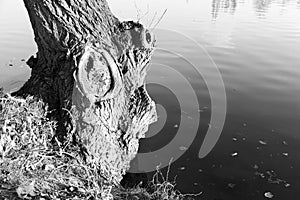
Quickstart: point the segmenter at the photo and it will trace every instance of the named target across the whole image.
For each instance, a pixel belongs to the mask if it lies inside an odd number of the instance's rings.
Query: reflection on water
[[[255,8],[257,12],[266,13],[267,10],[270,4],[271,4],[273,0],[254,0],[254,2]]]
[[[286,0],[276,0],[278,1],[270,0],[255,0],[253,1],[255,9],[257,16],[262,17],[264,17],[272,3],[274,3],[274,2],[279,5],[282,6],[284,6],[290,1]]]
[[[197,137],[190,148],[180,148],[186,154],[171,166],[170,177],[177,176],[177,185],[180,190],[189,193],[196,193],[203,191],[202,199],[212,200],[216,199],[231,200],[262,200],[266,192],[272,192],[274,199],[294,200],[300,193],[300,158],[299,153],[300,137],[299,133],[300,127],[300,71],[299,67],[300,61],[300,0],[163,0],[138,0],[137,5],[143,14],[149,10],[149,16],[145,16],[142,20],[145,24],[153,18],[155,12],[161,13],[167,8],[167,12],[157,28],[162,28],[175,30],[196,40],[210,55],[220,70],[226,87],[228,108],[227,117],[222,135],[217,145],[211,153],[203,159],[198,158],[199,147],[202,142],[206,132],[213,125],[209,124],[210,116],[210,98],[205,81],[196,76],[187,64],[173,55],[157,51],[153,58],[153,70],[149,70],[149,77],[166,80],[176,88],[182,88],[177,79],[171,76],[160,74],[165,70],[160,70],[161,66],[154,63],[167,63],[169,67],[179,69],[196,88],[195,92],[199,100],[201,116]],[[17,85],[26,80],[30,71],[21,60],[30,56],[36,51],[28,19],[21,1],[0,0],[0,86]],[[160,141],[150,141],[151,145],[144,141],[141,150],[155,148],[155,144],[166,143],[176,132],[176,124],[171,123],[181,116],[189,120],[197,118],[193,113],[181,112],[172,108],[177,102],[172,98],[167,98],[165,92],[153,87],[150,94],[153,98],[165,103],[167,110],[171,112],[169,123],[164,127],[155,130],[165,130],[157,135]],[[157,38],[157,45],[163,44],[171,49],[177,49],[181,55],[188,54],[201,60],[197,69],[214,77],[205,61],[207,58],[202,57],[192,46],[170,36]],[[113,12],[121,19],[136,19],[136,10],[132,0],[108,0]],[[191,95],[188,91],[180,90],[186,99]],[[163,115],[163,109],[159,109],[159,114]],[[17,15],[10,10],[18,10]],[[165,123],[159,121],[158,126]],[[165,116],[158,119],[166,120]],[[150,130],[150,134],[156,134]]]
[[[212,3],[212,17],[215,21],[216,18],[217,20],[218,14],[220,11],[221,8],[222,12],[229,12],[230,14],[234,14],[237,5],[236,0],[213,0]]]
[[[288,0],[253,0],[254,10],[257,15],[257,16],[261,17],[265,16],[268,12],[269,9],[272,4],[277,4],[275,5],[282,8],[280,9],[284,9],[284,8],[289,5],[294,5],[299,7],[300,1],[297,2]],[[234,14],[237,8],[237,4],[241,5],[245,3],[245,1],[243,0],[235,1],[237,0],[212,0],[212,12],[211,10],[212,15],[212,19],[215,20],[218,18],[219,13],[228,13],[232,15]]]
[[[253,2],[255,6],[255,8],[261,12],[265,12],[270,6],[273,3],[277,4],[279,6],[283,6],[283,7],[290,3],[293,3],[293,1],[287,0],[254,0]]]

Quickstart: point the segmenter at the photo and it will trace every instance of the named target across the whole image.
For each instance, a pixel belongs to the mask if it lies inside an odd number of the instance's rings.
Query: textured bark
[[[148,95],[145,89],[145,78],[147,67],[153,51],[155,42],[153,35],[140,24],[133,22],[120,22],[111,12],[105,0],[23,0],[29,14],[38,48],[37,56],[33,56],[26,62],[33,70],[30,78],[21,89],[14,94],[20,96],[34,95],[47,103],[52,111],[51,117],[58,121],[57,138],[63,143],[66,132],[66,128],[70,122],[70,117],[67,110],[72,110],[76,122],[77,142],[81,143],[86,152],[86,162],[95,162],[99,164],[103,176],[112,182],[118,183],[129,166],[130,161],[134,158],[138,149],[138,140],[144,136],[149,124],[156,120],[155,104]]]

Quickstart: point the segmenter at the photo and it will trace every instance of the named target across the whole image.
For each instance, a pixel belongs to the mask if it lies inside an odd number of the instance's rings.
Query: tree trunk
[[[36,56],[32,56],[26,63],[32,68],[31,77],[20,90],[13,94],[19,96],[32,95],[42,99],[48,104],[51,111],[51,117],[58,121],[57,139],[63,143],[66,135],[67,129],[71,122],[69,113],[71,109],[73,118],[76,122],[76,139],[86,151],[86,161],[99,164],[102,174],[112,182],[118,183],[129,166],[130,161],[134,158],[137,153],[139,139],[143,137],[150,123],[156,120],[155,104],[148,95],[145,89],[145,78],[147,67],[153,51],[155,41],[153,35],[139,23],[133,22],[120,22],[111,12],[105,0],[24,0],[32,25],[38,49]]]

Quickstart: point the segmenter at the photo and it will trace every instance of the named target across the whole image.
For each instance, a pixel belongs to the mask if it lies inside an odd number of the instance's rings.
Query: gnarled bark
[[[122,176],[129,167],[129,163],[137,153],[139,139],[143,137],[150,123],[156,120],[155,104],[148,95],[145,89],[145,77],[147,68],[155,43],[153,35],[140,24],[133,22],[120,22],[111,12],[105,0],[23,0],[29,14],[38,48],[37,54],[29,59],[27,63],[33,70],[30,78],[21,89],[14,94],[19,96],[34,95],[44,100],[52,111],[52,117],[58,121],[57,137],[59,141],[64,142],[66,127],[70,122],[67,110],[72,110],[76,121],[77,140],[86,151],[86,161],[96,163],[100,166],[100,170],[103,176],[112,182],[117,183],[121,180]]]

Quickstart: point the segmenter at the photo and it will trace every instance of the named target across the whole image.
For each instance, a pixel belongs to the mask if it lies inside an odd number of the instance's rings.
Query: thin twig
[[[134,0],[134,4],[137,12],[137,19],[139,23],[140,20],[141,12],[137,5],[136,0]]]
[[[157,17],[157,13],[156,11],[149,25],[147,26],[150,28],[155,19],[156,15]]]
[[[154,26],[151,30],[152,33],[153,31],[156,27],[161,21],[165,14],[166,14],[167,10],[166,8],[162,15]]]

